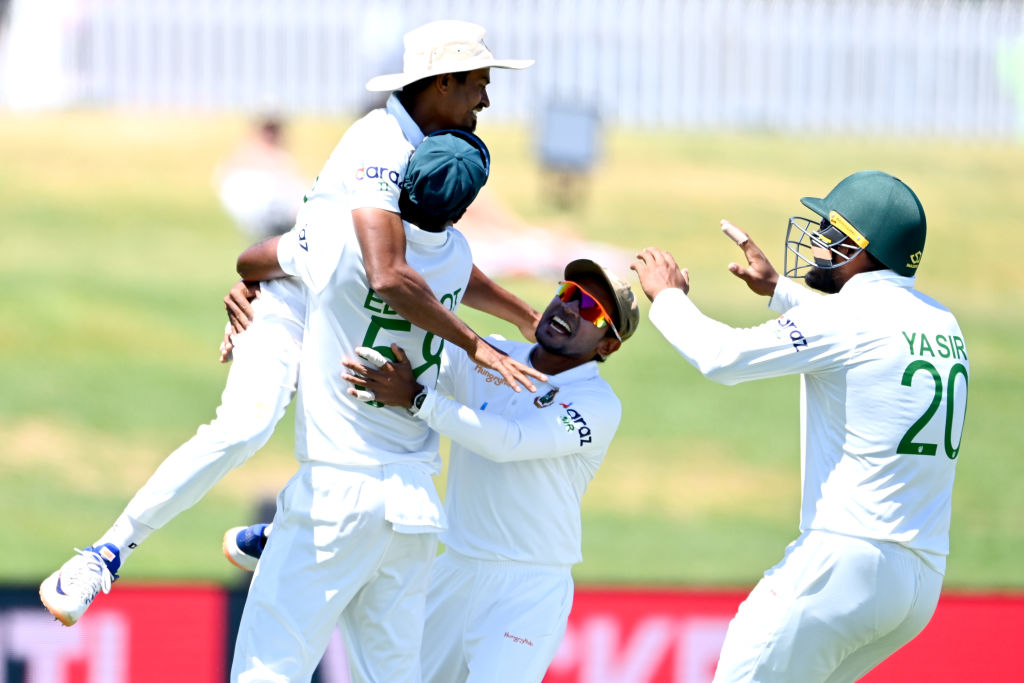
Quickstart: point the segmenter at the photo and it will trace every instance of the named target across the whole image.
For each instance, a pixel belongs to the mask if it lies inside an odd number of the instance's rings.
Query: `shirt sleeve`
[[[788,277],[782,277],[777,282],[775,291],[770,299],[769,306],[770,310],[780,314],[785,314],[789,309],[802,303],[822,296],[805,287],[798,284]]]
[[[445,396],[454,396],[458,388],[464,384],[464,366],[468,359],[465,351],[449,342],[445,341],[442,353],[442,360],[435,388]]]
[[[550,408],[539,408],[518,416],[510,417],[472,409],[432,391],[428,395],[417,415],[436,431],[480,456],[496,462],[510,462],[559,457],[575,454],[603,454],[608,448],[621,420],[621,404],[612,393],[582,392],[575,396],[564,393],[559,396],[559,402]]]
[[[382,121],[365,120],[347,132],[336,152],[328,162],[330,169],[328,177],[336,183],[343,183],[345,200],[349,210],[364,208],[375,208],[399,213],[399,194],[413,147],[404,137],[398,123],[385,117]]]
[[[734,328],[705,316],[681,289],[667,289],[656,296],[649,313],[650,320],[680,354],[707,378],[728,385],[756,379],[813,372],[832,367],[847,357],[856,341],[855,336],[844,333],[835,312],[819,304],[821,297],[813,297],[809,304],[792,307],[786,315],[752,328]]]
[[[300,225],[280,237],[277,251],[280,267],[289,275],[297,277],[314,293],[319,293],[329,282],[345,248],[345,230],[338,226],[314,223]]]

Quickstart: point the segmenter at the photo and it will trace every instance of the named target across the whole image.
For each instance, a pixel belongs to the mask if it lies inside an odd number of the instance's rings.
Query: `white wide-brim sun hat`
[[[533,59],[497,60],[483,42],[486,31],[483,27],[469,22],[454,20],[439,20],[421,26],[406,33],[404,39],[403,69],[401,73],[380,75],[370,79],[365,86],[368,91],[379,92],[394,91],[423,78],[440,74],[464,72],[484,68],[524,69],[535,63]]]

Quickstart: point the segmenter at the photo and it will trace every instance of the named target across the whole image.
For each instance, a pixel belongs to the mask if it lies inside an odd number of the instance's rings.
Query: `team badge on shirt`
[[[542,396],[539,396],[534,399],[534,405],[538,408],[544,408],[549,407],[554,404],[554,399],[560,389],[554,388]]]

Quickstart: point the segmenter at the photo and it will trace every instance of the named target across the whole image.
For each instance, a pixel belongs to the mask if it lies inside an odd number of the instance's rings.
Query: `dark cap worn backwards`
[[[453,130],[434,132],[423,140],[413,154],[407,167],[403,188],[412,204],[423,214],[444,221],[457,219],[472,202],[486,182],[489,174],[489,152],[481,139],[471,133]]]

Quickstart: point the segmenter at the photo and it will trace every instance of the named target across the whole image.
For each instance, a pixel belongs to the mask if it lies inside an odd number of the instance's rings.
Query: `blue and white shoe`
[[[247,571],[254,571],[265,547],[271,528],[271,524],[256,524],[246,527],[234,527],[226,531],[223,538],[222,546],[225,557],[235,566]]]
[[[118,550],[113,544],[105,544],[98,547],[89,547],[83,550],[75,549],[77,554],[69,560],[59,569],[42,582],[39,592],[42,603],[56,619],[66,626],[74,625],[89,607],[99,592],[109,593],[112,583],[119,577],[116,573],[121,564]]]

